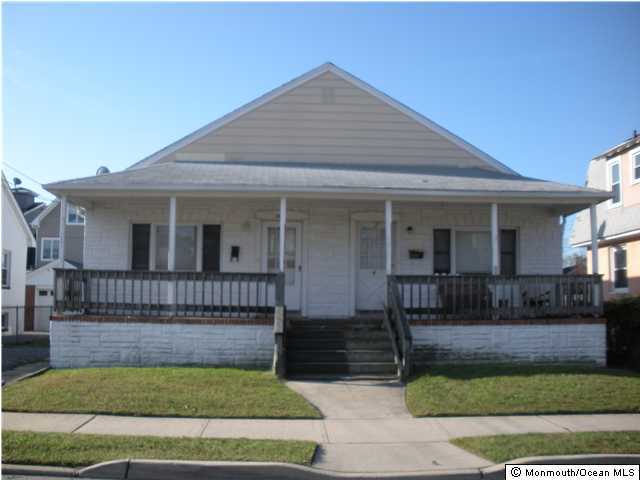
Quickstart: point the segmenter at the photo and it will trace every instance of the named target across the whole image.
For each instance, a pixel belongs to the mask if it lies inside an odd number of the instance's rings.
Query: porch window
[[[196,271],[197,229],[195,225],[182,226],[176,226],[176,242],[175,246],[176,250],[175,265],[175,270],[192,271]],[[168,270],[168,247],[169,227],[166,225],[156,225],[156,250],[155,254],[156,266],[156,270]]]
[[[132,270],[149,270],[150,254],[150,224],[132,224]]]
[[[627,253],[624,246],[618,246],[613,248],[613,269],[614,289],[628,289],[627,266]]]
[[[500,231],[500,270],[502,275],[516,275],[516,230],[510,229],[505,229]]]
[[[2,288],[10,288],[10,283],[11,253],[9,250],[2,250]]]
[[[491,273],[491,240],[490,233],[485,231],[456,231],[456,266],[458,273],[466,274]]]
[[[46,261],[50,261],[59,259],[59,238],[43,238],[42,241],[41,256],[41,260]]]
[[[608,164],[609,171],[609,178],[610,188],[614,197],[610,201],[610,207],[615,207],[621,205],[621,185],[620,168],[620,164],[618,160],[615,161]]]
[[[433,270],[434,274],[447,274],[451,273],[451,230],[447,229],[434,229],[434,265]]]

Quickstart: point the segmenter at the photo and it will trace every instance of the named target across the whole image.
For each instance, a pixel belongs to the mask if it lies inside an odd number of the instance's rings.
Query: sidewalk
[[[568,415],[482,417],[348,419],[294,420],[218,419],[133,417],[99,415],[18,413],[4,412],[2,422],[2,430],[21,430],[70,433],[218,438],[283,439],[311,440],[321,445],[321,450],[313,466],[322,469],[341,472],[389,472],[432,471],[486,467],[491,463],[452,445],[447,441],[453,437],[527,433],[559,433],[563,432],[640,430],[640,414]]]

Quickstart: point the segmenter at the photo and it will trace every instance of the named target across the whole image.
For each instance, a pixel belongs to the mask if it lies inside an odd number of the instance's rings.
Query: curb
[[[528,457],[511,460],[507,462],[480,469],[436,470],[419,472],[347,473],[321,470],[309,467],[284,463],[256,462],[221,462],[124,459],[101,463],[81,469],[42,466],[2,465],[2,474],[45,476],[61,476],[115,480],[173,480],[177,478],[184,480],[200,480],[204,479],[229,480],[241,478],[256,478],[278,480],[293,480],[364,479],[449,480],[496,480],[504,478],[505,464],[531,464],[640,464],[640,454],[593,454],[540,457]]]
[[[51,369],[50,365],[37,370],[13,379],[6,382],[2,381],[2,387],[7,386],[39,375]],[[22,366],[30,365],[26,364]],[[36,363],[38,362],[33,362]],[[19,368],[21,367],[16,367]]]

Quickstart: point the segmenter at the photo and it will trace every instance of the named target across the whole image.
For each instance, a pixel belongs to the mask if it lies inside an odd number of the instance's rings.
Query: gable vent
[[[332,87],[323,87],[322,90],[322,100],[324,104],[334,104],[335,102],[335,89]]]

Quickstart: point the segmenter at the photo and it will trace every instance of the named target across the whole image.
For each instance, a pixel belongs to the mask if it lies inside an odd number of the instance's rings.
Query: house
[[[54,268],[63,268],[62,258],[60,254],[60,229],[64,228],[65,246],[65,255],[64,268],[74,269],[82,266],[84,250],[84,229],[85,217],[83,208],[69,204],[65,207],[66,212],[61,221],[60,214],[60,202],[56,200],[49,204],[38,208],[39,213],[31,219],[30,224],[35,234],[36,244],[34,259],[34,268],[27,273],[26,303],[35,307],[26,312],[27,318],[26,326],[28,330],[43,331],[49,331],[49,318],[52,312],[54,303]]]
[[[55,367],[178,364],[269,364],[273,356],[279,372],[316,373],[406,373],[414,363],[448,361],[576,361],[605,363],[605,327],[601,312],[599,276],[562,276],[562,218],[609,198],[609,192],[524,177],[452,133],[333,64],[327,62],[196,131],[122,171],[45,185],[65,206],[69,201],[86,209],[84,270],[58,271],[56,279],[56,313],[53,318],[51,363]]]
[[[35,240],[27,223],[6,179],[3,173],[2,178],[2,331],[10,333],[22,333],[24,329],[25,286],[27,258],[27,248],[35,246]]]
[[[590,254],[587,271],[603,273],[604,298],[609,299],[625,295],[640,295],[640,135],[635,131],[631,138],[597,156],[590,161],[587,174],[587,186],[613,192],[611,198],[597,206],[597,255],[595,267]],[[586,247],[591,250],[591,222],[588,211],[580,211],[576,217],[572,233],[571,242],[573,247]]]
[[[47,207],[46,203],[37,201],[39,194],[27,188],[20,186],[21,182],[19,178],[14,178],[14,188],[12,188],[12,193],[22,212],[28,224],[31,225],[32,221]],[[27,270],[32,270],[35,266],[35,247],[29,247],[27,257]],[[33,227],[31,232],[35,234]]]

